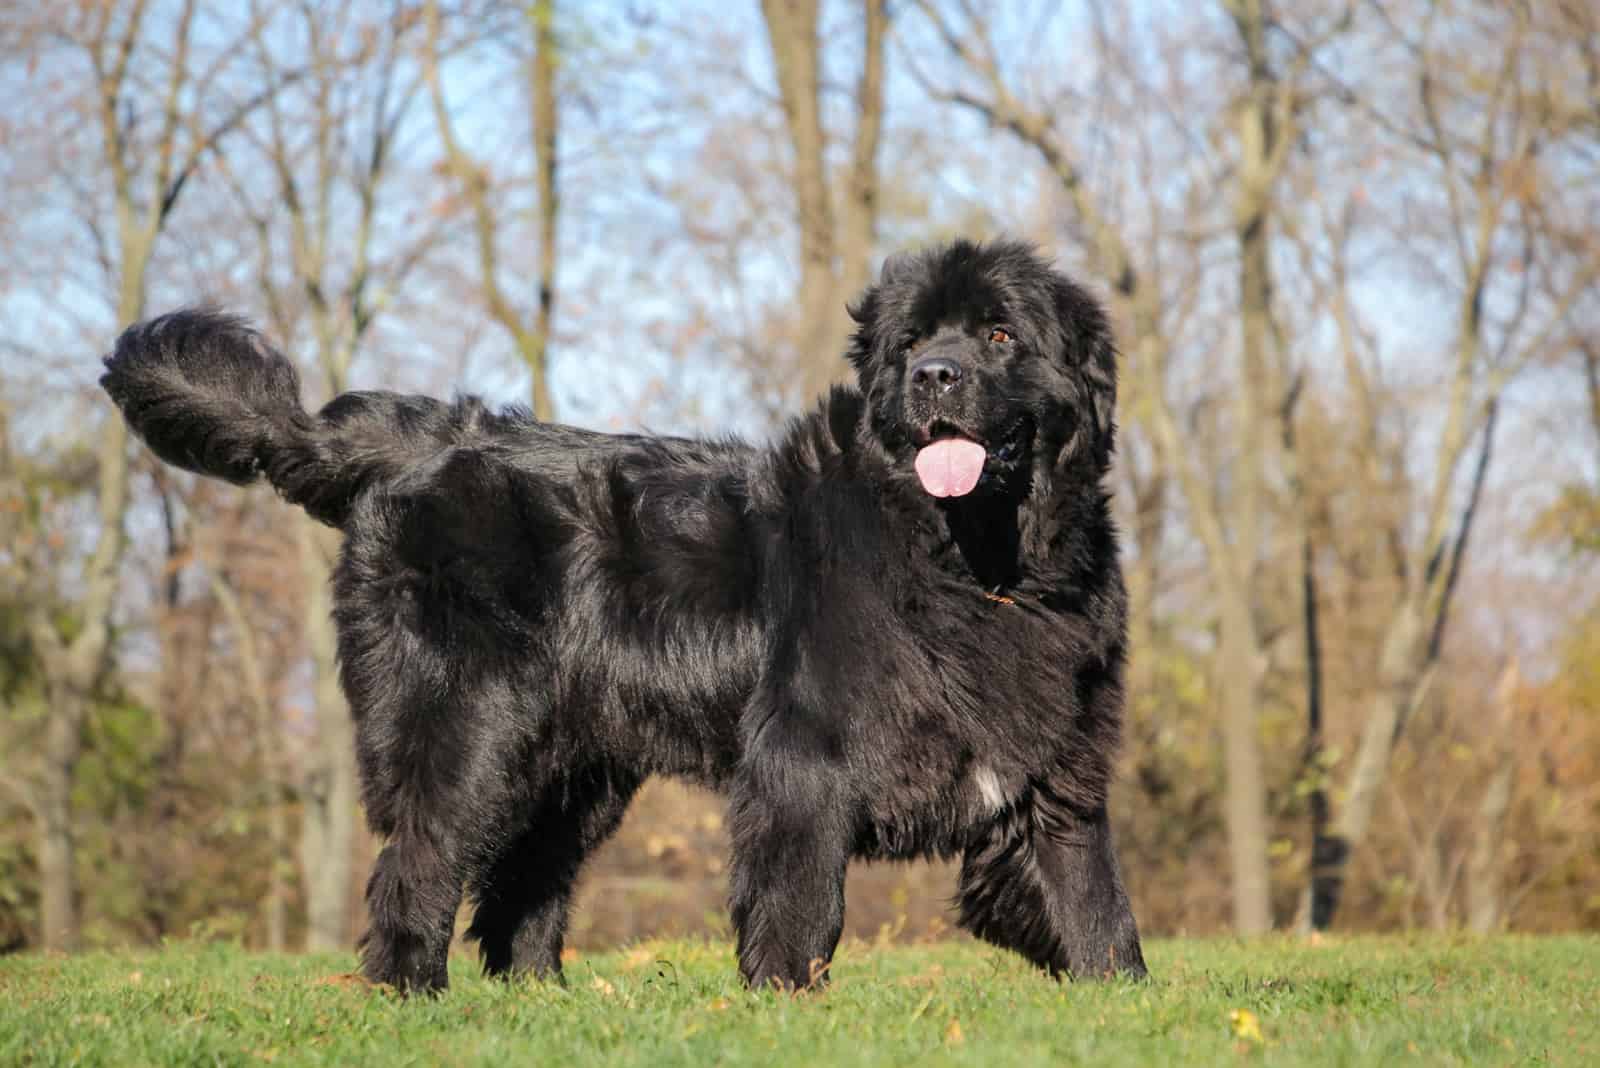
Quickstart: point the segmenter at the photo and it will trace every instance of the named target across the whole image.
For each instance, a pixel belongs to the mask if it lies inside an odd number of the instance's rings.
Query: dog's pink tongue
[[[971,492],[981,477],[987,454],[983,446],[964,438],[950,438],[937,441],[921,449],[915,458],[915,469],[925,490],[936,498],[963,496]]]

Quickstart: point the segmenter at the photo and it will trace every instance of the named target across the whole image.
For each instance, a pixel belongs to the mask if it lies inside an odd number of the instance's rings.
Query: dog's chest
[[[919,769],[914,778],[882,783],[867,795],[864,816],[870,833],[862,854],[882,859],[907,859],[919,856],[949,856],[960,852],[979,833],[1019,802],[1027,788],[1027,774],[1008,761],[970,754],[950,765]]]
[[[1081,660],[1037,615],[1019,605],[990,602],[977,594],[975,608],[930,625],[927,615],[886,628],[875,649],[865,646],[850,668],[858,683],[852,711],[854,751],[870,782],[864,793],[877,856],[947,854],[961,849],[971,829],[986,825],[1019,801],[1030,779],[1039,777],[1070,748],[1079,701],[1074,665]]]
[[[966,808],[974,821],[984,821],[999,815],[1012,805],[1025,787],[1025,781],[1016,775],[1002,775],[993,762],[980,758],[972,766],[960,786]]]

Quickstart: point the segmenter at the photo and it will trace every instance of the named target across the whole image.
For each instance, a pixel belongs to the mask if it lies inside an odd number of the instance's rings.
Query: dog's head
[[[956,243],[889,258],[879,277],[849,310],[857,325],[849,353],[869,408],[872,432],[894,461],[913,470],[925,492],[941,498],[1000,494],[1026,496],[1038,465],[1048,474],[1064,465],[1099,476],[1109,464],[1114,434],[1115,350],[1104,314],[1093,298],[1025,245],[1012,242]]]

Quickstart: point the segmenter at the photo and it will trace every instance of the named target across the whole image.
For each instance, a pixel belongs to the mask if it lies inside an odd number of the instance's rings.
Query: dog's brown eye
[[[995,343],[1008,343],[1014,339],[1008,330],[1000,327],[994,327],[989,336],[989,341]]]

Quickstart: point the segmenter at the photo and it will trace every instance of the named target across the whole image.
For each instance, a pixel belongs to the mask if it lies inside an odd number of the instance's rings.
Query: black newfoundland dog
[[[893,258],[851,311],[858,325],[849,352],[860,386],[835,389],[771,445],[597,433],[534,421],[526,412],[382,392],[350,392],[307,414],[292,365],[238,318],[183,311],[128,329],[101,379],[133,428],[165,462],[244,485],[260,478],[346,537],[333,581],[343,682],[353,712],[366,818],[385,843],[367,888],[366,976],[413,992],[445,987],[447,945],[463,893],[476,903],[471,927],[489,973],[557,976],[569,902],[583,860],[610,835],[648,775],[676,775],[724,792],[730,803],[731,899],[741,973],[752,986],[808,987],[823,982],[841,930],[849,859],[960,856],[959,923],[1058,975],[1144,974],[1140,943],[1115,858],[1105,807],[1123,701],[1125,594],[1104,481],[1114,444],[1115,348],[1094,299],[1023,245],[959,243]]]

